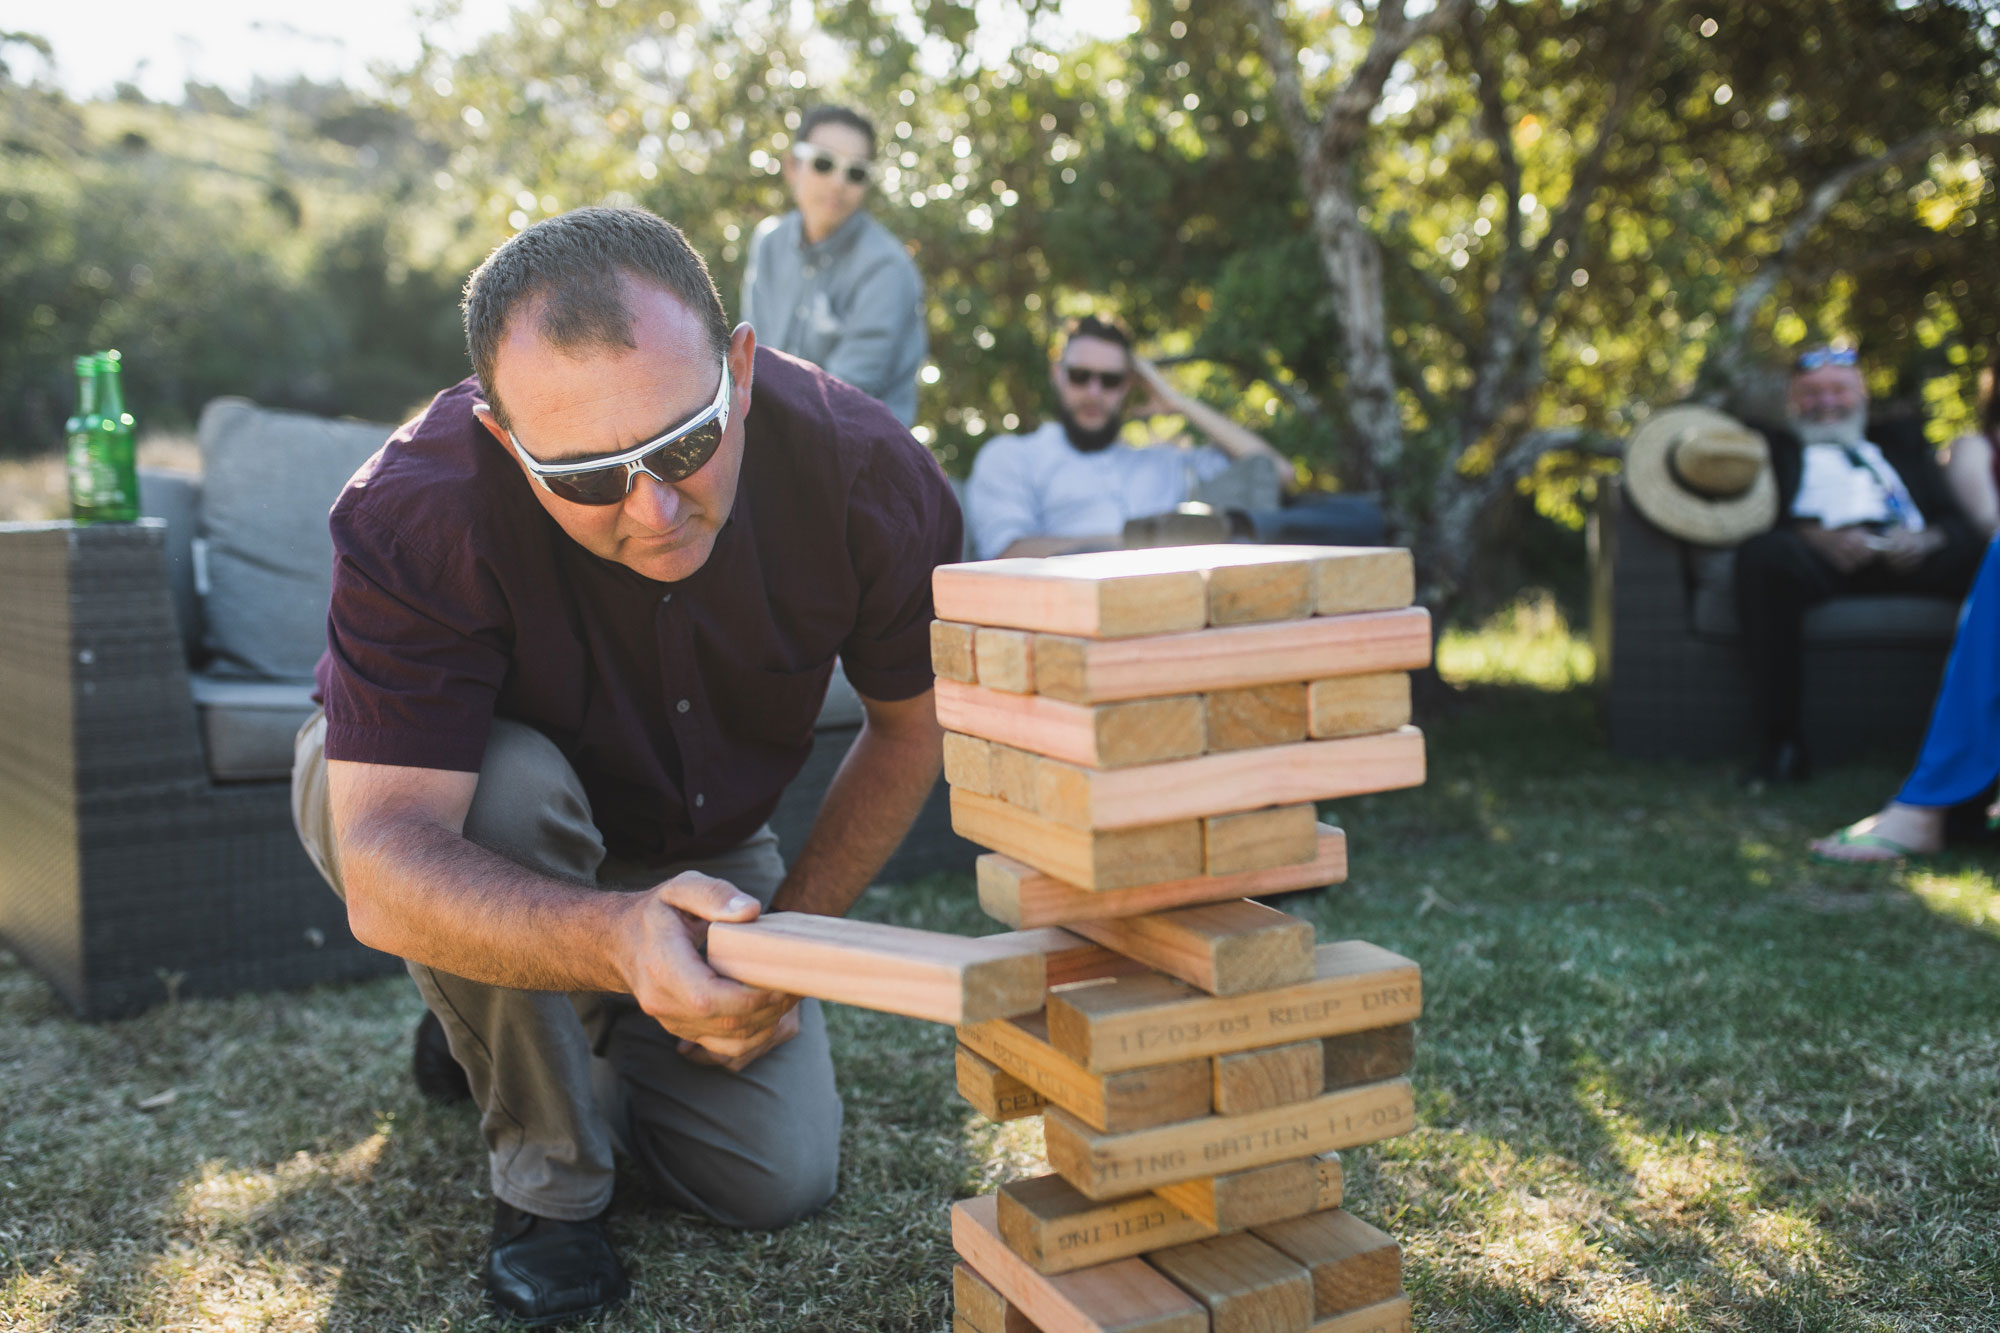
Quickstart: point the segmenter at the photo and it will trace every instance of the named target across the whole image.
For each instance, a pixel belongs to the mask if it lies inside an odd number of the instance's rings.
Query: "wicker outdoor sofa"
[[[1748,691],[1740,656],[1732,582],[1734,550],[1694,546],[1657,529],[1625,500],[1616,481],[1604,483],[1590,527],[1593,632],[1602,714],[1612,752],[1640,759],[1715,759],[1750,754]],[[1816,762],[1833,762],[1871,753],[1903,760],[1912,756],[1925,728],[1956,626],[1958,601],[1898,594],[1834,598],[1806,615],[1803,696],[1806,749]]]
[[[209,405],[200,430],[206,476],[143,472],[141,522],[78,528],[66,522],[0,525],[0,942],[48,980],[65,1004],[88,1019],[129,1015],[168,998],[290,987],[397,971],[401,964],[354,941],[342,907],[304,855],[291,824],[288,784],[292,737],[310,710],[310,667],[322,644],[330,555],[324,513],[347,476],[385,439],[389,428],[275,412],[229,398]],[[859,699],[836,669],[808,763],[772,818],[786,856],[796,856],[827,784],[862,721]],[[952,835],[941,785],[882,877],[887,881],[969,865],[975,850]]]

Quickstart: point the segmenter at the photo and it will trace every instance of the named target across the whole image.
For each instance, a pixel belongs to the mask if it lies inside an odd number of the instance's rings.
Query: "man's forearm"
[[[613,956],[612,943],[622,937],[620,914],[629,904],[620,895],[542,875],[475,844],[441,825],[419,819],[387,821],[342,843],[341,857],[352,929],[364,944],[468,979],[517,989],[622,991],[627,984]]]
[[[1017,539],[1000,552],[998,558],[1044,557],[1069,554],[1115,550],[1122,547],[1122,535],[1106,534],[1078,537],[1032,536]]]
[[[893,730],[865,723],[829,786],[813,828],[772,902],[771,909],[841,916],[852,905],[901,842],[935,783],[941,767],[941,732],[934,723]]]
[[[1259,435],[1229,418],[1226,414],[1196,399],[1182,395],[1175,404],[1191,425],[1233,458],[1239,460],[1252,457],[1266,457],[1280,472],[1282,481],[1289,486],[1292,476],[1291,463]]]

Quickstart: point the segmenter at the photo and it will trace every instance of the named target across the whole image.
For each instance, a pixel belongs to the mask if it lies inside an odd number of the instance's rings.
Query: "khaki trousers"
[[[409,961],[407,967],[467,1074],[480,1114],[495,1196],[530,1213],[569,1220],[593,1217],[607,1205],[613,1188],[613,1144],[636,1165],[651,1188],[675,1205],[748,1230],[781,1227],[820,1207],[835,1190],[842,1116],[822,1013],[814,1000],[800,1004],[801,1033],[737,1073],[684,1060],[675,1039],[624,995],[522,991],[475,982]],[[785,873],[775,836],[767,826],[734,850],[709,859],[656,866],[609,864],[578,776],[552,741],[524,724],[496,720],[464,831],[468,840],[549,876],[617,889],[647,888],[686,869],[714,875],[768,904]],[[297,736],[293,782],[293,812],[304,848],[335,891],[345,898],[327,800],[323,715],[316,711]]]

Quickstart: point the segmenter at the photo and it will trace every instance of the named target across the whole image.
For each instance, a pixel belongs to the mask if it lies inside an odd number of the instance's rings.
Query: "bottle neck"
[[[77,375],[77,417],[85,417],[95,415],[99,412],[98,374],[94,368],[89,370],[78,370]]]
[[[100,366],[97,377],[98,410],[101,415],[112,418],[120,416],[124,411],[120,370],[116,365]]]

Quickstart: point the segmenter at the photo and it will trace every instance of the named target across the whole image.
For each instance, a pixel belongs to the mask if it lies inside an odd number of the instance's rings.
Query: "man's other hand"
[[[1854,527],[1827,529],[1815,524],[1799,528],[1799,535],[1813,551],[1840,573],[1849,575],[1877,558],[1878,549],[1874,536],[1863,529]]]
[[[757,901],[726,882],[697,872],[685,872],[646,892],[633,895],[631,946],[625,970],[630,991],[642,1009],[682,1041],[682,1054],[691,1060],[739,1069],[798,1032],[797,997],[740,985],[710,970],[701,953],[710,921],[741,922],[755,919],[761,910]]]
[[[1900,529],[1881,539],[1877,546],[1879,553],[1892,569],[1899,573],[1911,573],[1931,554],[1943,546],[1944,540],[1942,533],[1935,529],[1927,529],[1918,533]]]
[[[1185,402],[1167,381],[1159,369],[1147,359],[1133,352],[1131,362],[1140,385],[1144,388],[1145,398],[1129,400],[1128,412],[1133,419],[1142,420],[1154,416],[1185,413]]]

